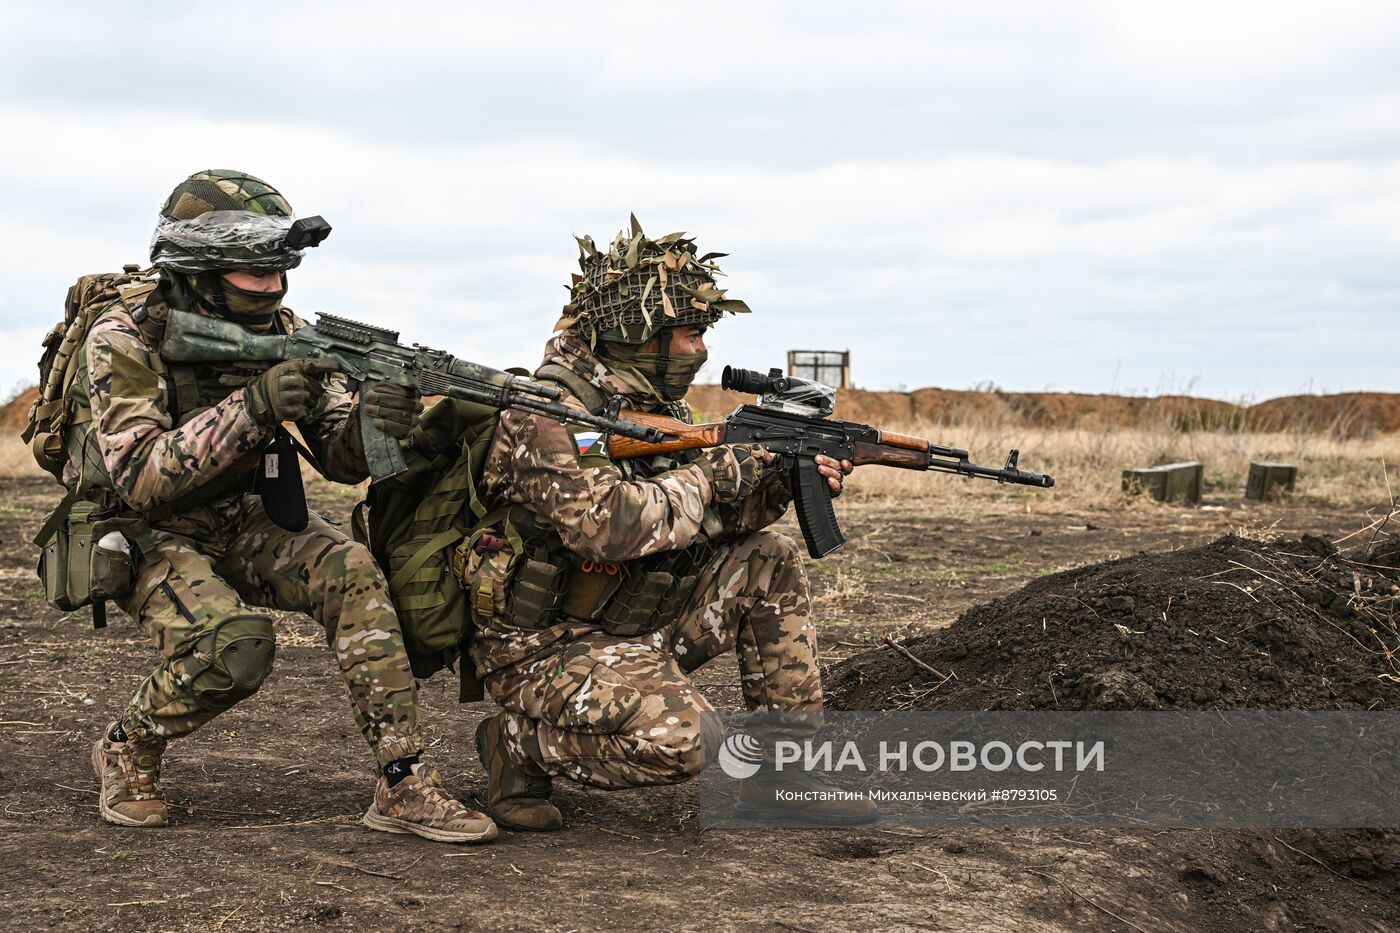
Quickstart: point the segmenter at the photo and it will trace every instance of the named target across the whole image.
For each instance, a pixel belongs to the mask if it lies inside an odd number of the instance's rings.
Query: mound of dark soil
[[[1249,709],[1328,710],[1400,707],[1400,682],[1382,675],[1400,675],[1388,652],[1400,646],[1396,615],[1400,602],[1396,572],[1367,561],[1352,561],[1318,538],[1268,543],[1227,536],[1203,547],[1162,554],[1143,554],[1044,577],[1007,597],[972,608],[947,629],[902,645],[927,666],[952,677],[943,680],[888,646],[843,661],[827,677],[830,706],[835,709],[1008,710]]]

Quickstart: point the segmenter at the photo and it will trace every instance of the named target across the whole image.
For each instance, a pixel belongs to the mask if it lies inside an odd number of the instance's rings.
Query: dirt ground
[[[95,929],[349,929],[971,929],[998,930],[1390,929],[1396,924],[1394,874],[1381,855],[1360,866],[1347,865],[1325,837],[1302,842],[1297,835],[1252,839],[1249,861],[1229,832],[865,831],[698,831],[693,787],[609,794],[558,785],[567,831],[545,836],[506,834],[488,847],[450,847],[367,831],[357,823],[372,794],[371,759],[359,741],[334,665],[309,619],[284,618],[276,672],[259,694],[170,750],[164,778],[175,824],[161,831],[124,830],[98,821],[87,749],[151,665],[154,651],[119,611],[105,632],[45,606],[33,573],[31,538],[55,496],[46,480],[0,480],[0,735],[6,762],[0,766],[0,886],[6,893],[5,927]],[[1361,513],[1300,499],[1283,506],[1220,500],[1208,510],[1149,506],[1113,511],[1043,513],[1010,496],[981,515],[930,515],[888,504],[846,504],[839,513],[852,544],[810,568],[828,665],[870,648],[879,636],[925,634],[1043,574],[1113,557],[1198,545],[1240,528],[1337,538],[1369,521]],[[453,680],[438,678],[423,688],[424,718],[432,755],[457,795],[470,799],[483,782],[470,735],[490,704],[458,707]],[[722,709],[739,705],[732,661],[702,671],[704,691]],[[343,519],[350,499],[321,495],[318,507]],[[1302,888],[1318,893],[1304,904],[1284,894]]]

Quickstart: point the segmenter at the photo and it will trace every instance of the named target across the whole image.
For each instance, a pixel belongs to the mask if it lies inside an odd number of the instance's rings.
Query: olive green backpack
[[[135,561],[131,546],[146,550],[152,545],[144,523],[122,503],[111,487],[90,429],[92,415],[86,404],[87,392],[75,390],[75,384],[84,368],[83,348],[89,330],[104,311],[120,302],[133,309],[158,286],[154,271],[127,264],[121,272],[82,276],[67,292],[64,317],[46,335],[39,364],[40,386],[21,435],[39,466],[61,482],[70,459],[77,463],[77,475],[66,484],[64,495],[33,540],[40,552],[37,571],[48,603],[67,612],[91,606],[94,627],[106,626],[106,602],[127,597],[134,581]]]
[[[426,410],[403,447],[407,471],[371,485],[365,500],[356,509],[353,522],[355,538],[366,544],[386,575],[415,678],[425,678],[460,659],[461,701],[481,700],[483,692],[470,658],[465,656],[471,624],[469,596],[459,582],[452,565],[455,550],[488,517],[475,492],[500,413],[492,407],[472,402],[444,398]]]

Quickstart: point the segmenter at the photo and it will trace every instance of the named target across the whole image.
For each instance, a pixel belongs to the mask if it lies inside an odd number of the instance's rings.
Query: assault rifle
[[[760,444],[778,457],[777,466],[790,470],[790,485],[803,535],[812,558],[822,558],[845,544],[832,505],[830,488],[816,466],[815,456],[824,455],[858,465],[876,464],[903,469],[938,471],[1044,488],[1055,485],[1052,476],[1017,469],[1019,450],[1012,449],[1002,469],[972,464],[968,451],[858,423],[832,420],[836,391],[820,383],[786,376],[777,368],[766,374],[725,366],[722,377],[722,388],[759,395],[758,405],[743,404],[722,422],[691,425],[660,415],[624,410],[614,414],[665,431],[668,437],[659,443],[616,437],[609,440],[609,456],[617,460],[730,444]]]
[[[398,332],[321,313],[316,323],[286,335],[256,334],[230,322],[177,309],[170,310],[160,354],[170,362],[206,363],[326,358],[335,361],[358,393],[381,381],[416,390],[421,395],[440,395],[478,403],[498,409],[519,408],[541,413],[559,420],[589,425],[613,435],[657,443],[664,437],[659,429],[606,415],[595,415],[560,403],[561,390],[419,345],[400,345]],[[360,425],[367,463],[372,479],[378,481],[402,473],[407,467],[398,441],[376,429],[361,406]]]

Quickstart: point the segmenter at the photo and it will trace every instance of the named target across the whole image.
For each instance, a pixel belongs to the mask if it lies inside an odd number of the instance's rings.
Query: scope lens
[[[752,394],[767,394],[771,389],[771,381],[769,377],[759,372],[734,367],[726,366],[723,371],[721,381],[722,388]]]

